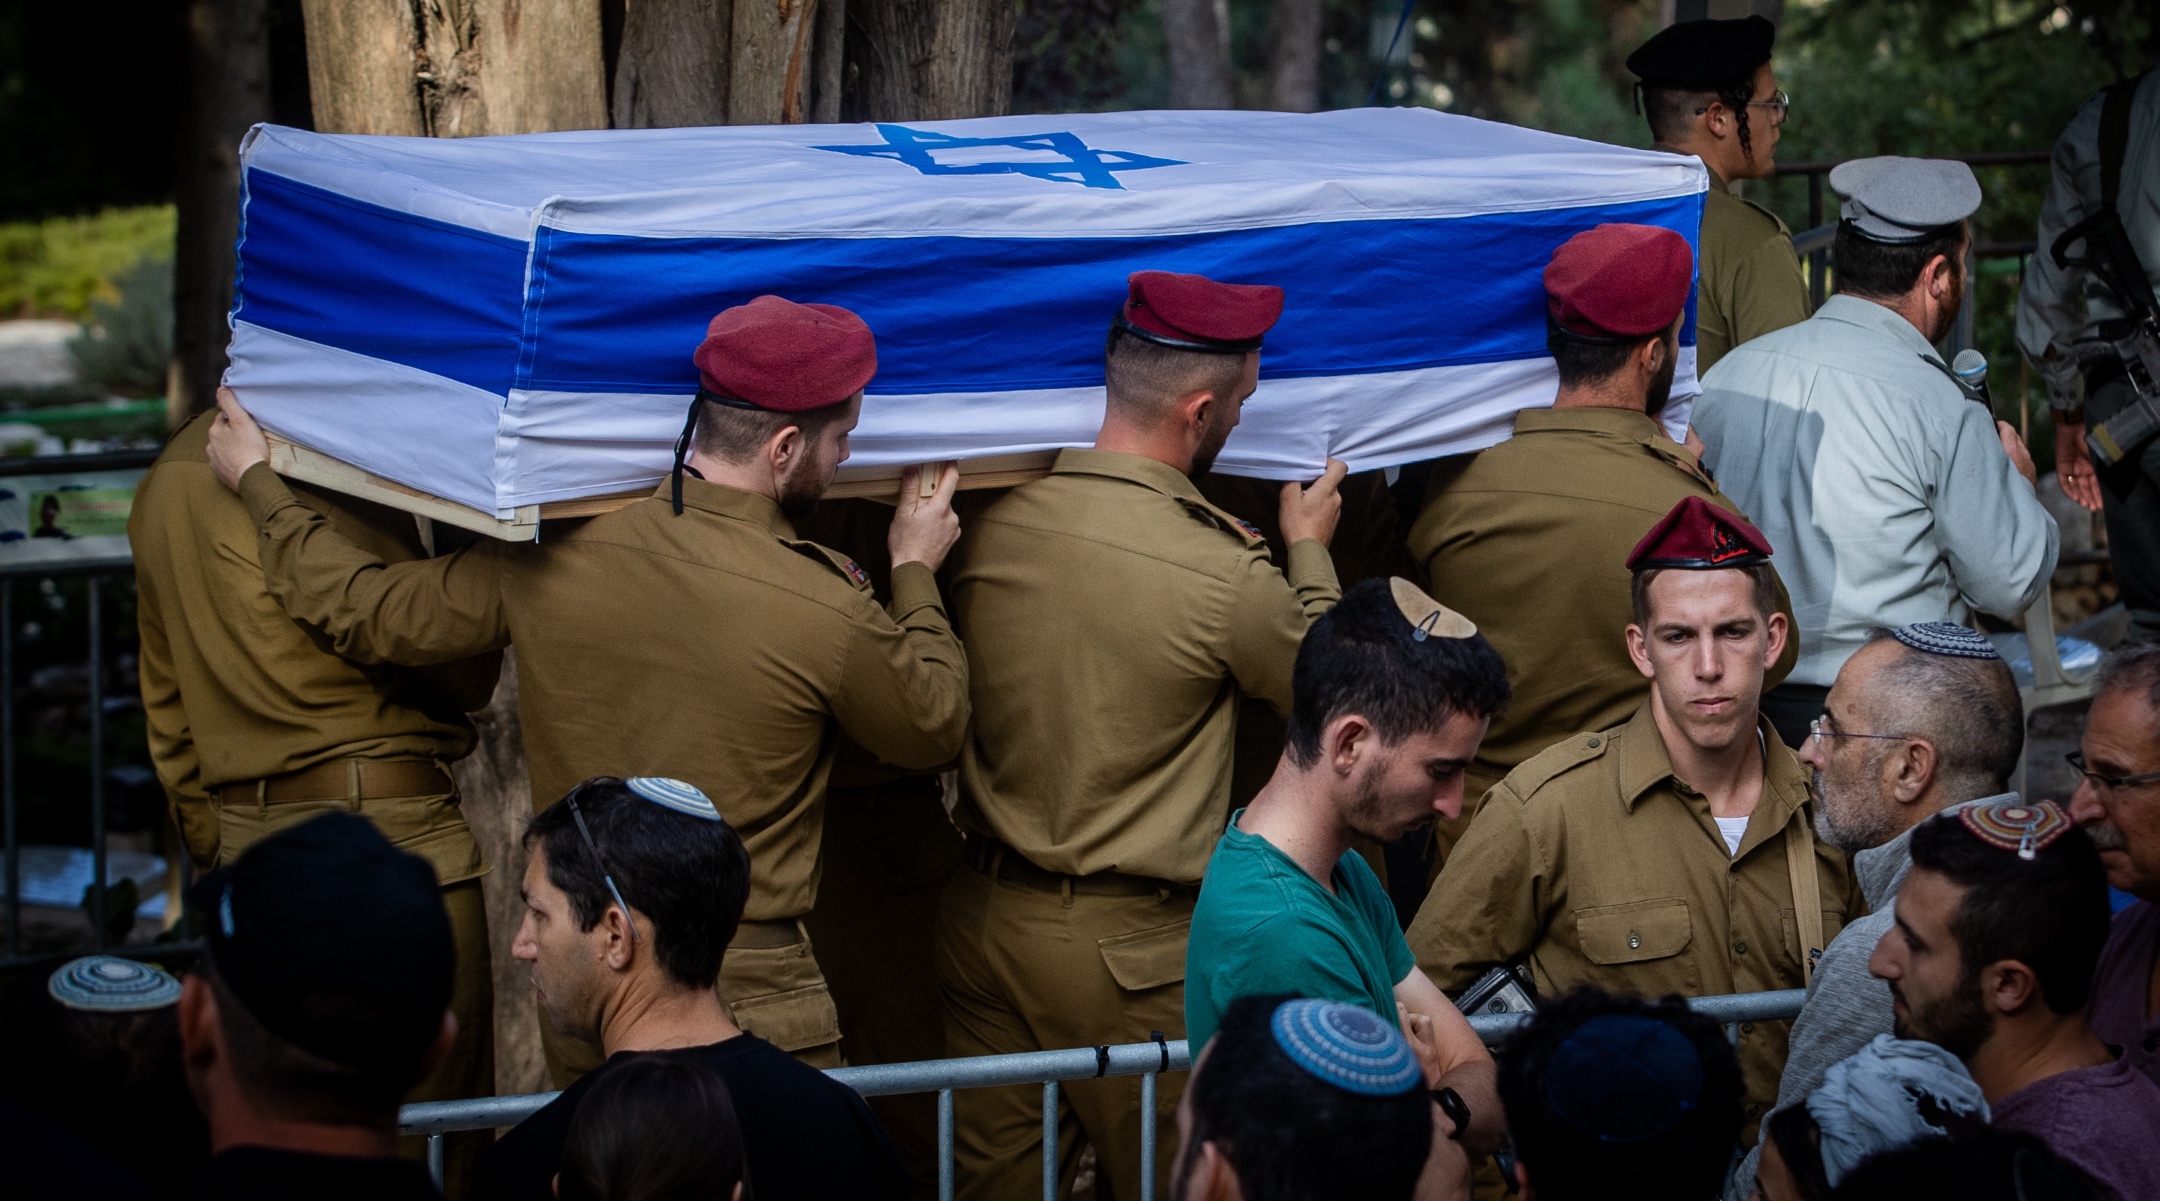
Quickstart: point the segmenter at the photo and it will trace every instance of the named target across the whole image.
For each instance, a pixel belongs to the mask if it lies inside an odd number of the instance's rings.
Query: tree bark
[[[1010,104],[1014,0],[853,0],[846,14],[847,82],[844,119],[883,121],[937,120],[1003,114]]]
[[[1161,0],[1160,11],[1166,40],[1170,80],[1170,105],[1182,109],[1230,109],[1234,103],[1227,29],[1215,0]]]
[[[790,124],[807,122],[810,110],[811,59],[819,0],[734,0],[728,110],[728,124]]]
[[[728,114],[733,6],[731,0],[630,0],[625,16],[622,45],[615,64],[612,122],[615,128],[653,128],[726,124]]]
[[[511,954],[513,939],[522,919],[521,885],[528,858],[522,839],[525,822],[533,810],[518,709],[518,684],[514,652],[506,652],[496,690],[487,708],[472,715],[478,736],[475,752],[451,766],[469,824],[492,871],[482,879],[489,921],[491,969],[494,983],[496,1088],[500,1096],[544,1091],[548,1086],[529,969]]]
[[[455,137],[606,127],[607,113],[598,0],[523,3],[519,0],[305,0],[311,93],[319,131]]]
[[[268,6],[266,0],[192,0],[188,8],[189,48],[189,115],[175,183],[177,219],[174,273],[174,351],[168,374],[168,417],[175,426],[211,405],[225,366],[234,283],[234,247],[237,235],[240,143],[250,126],[269,117]]]
[[[1274,0],[1271,11],[1270,107],[1279,111],[1312,112],[1320,108],[1323,0]]]

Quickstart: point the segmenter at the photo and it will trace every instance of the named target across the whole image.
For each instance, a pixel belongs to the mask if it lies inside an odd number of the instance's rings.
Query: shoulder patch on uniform
[[[812,559],[826,564],[845,577],[857,591],[871,592],[871,580],[867,572],[854,560],[844,553],[809,541],[781,539],[782,544]]]
[[[1503,781],[1519,797],[1527,799],[1546,784],[1580,766],[1601,758],[1611,746],[1611,731],[1577,733],[1550,746],[1517,766]]]
[[[1204,499],[1180,496],[1176,498],[1192,513],[1204,522],[1242,538],[1249,547],[1265,547],[1265,537],[1257,527]]]

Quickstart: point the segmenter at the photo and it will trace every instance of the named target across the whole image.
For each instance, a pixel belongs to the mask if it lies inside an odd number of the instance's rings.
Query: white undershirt
[[[1731,817],[1714,817],[1728,847],[1728,855],[1736,855],[1750,820],[1749,816]]]

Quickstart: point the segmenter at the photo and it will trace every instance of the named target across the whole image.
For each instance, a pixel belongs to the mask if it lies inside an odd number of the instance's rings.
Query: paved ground
[[[80,332],[76,323],[60,320],[0,320],[0,386],[41,387],[71,383],[75,377],[74,363],[66,345]]]

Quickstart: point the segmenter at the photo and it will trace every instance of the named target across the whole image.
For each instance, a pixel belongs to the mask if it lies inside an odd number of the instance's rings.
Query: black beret
[[[1675,23],[1650,38],[1626,60],[1626,67],[1648,85],[1694,85],[1707,88],[1748,74],[1770,60],[1777,28],[1763,15],[1732,19],[1703,19]]]

